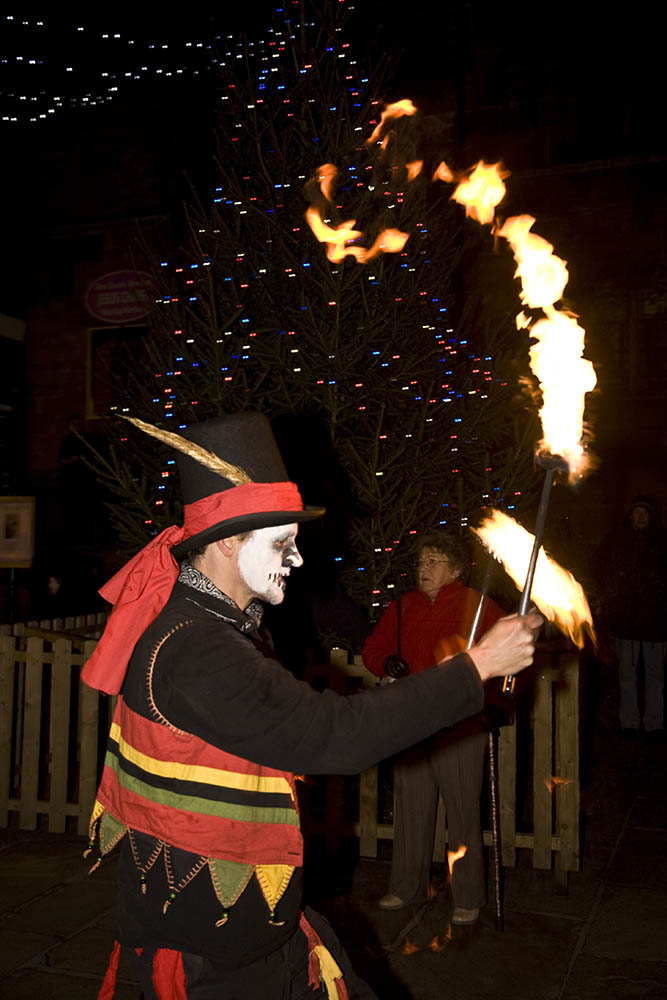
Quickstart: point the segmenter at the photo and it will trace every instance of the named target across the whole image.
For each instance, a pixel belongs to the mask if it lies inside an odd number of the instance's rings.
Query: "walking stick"
[[[494,870],[495,920],[496,930],[502,931],[504,927],[501,870],[501,837],[499,816],[498,799],[499,794],[496,743],[498,728],[492,725],[489,729],[488,738],[488,767],[491,813],[492,848],[493,854]],[[493,557],[490,557],[488,562],[477,609],[471,628],[467,648],[470,649],[474,643],[495,564]]]

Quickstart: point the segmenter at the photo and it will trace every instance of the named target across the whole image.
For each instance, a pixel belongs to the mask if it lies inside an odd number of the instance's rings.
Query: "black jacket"
[[[283,770],[314,774],[353,774],[482,708],[483,684],[467,654],[460,654],[444,665],[380,689],[347,696],[313,690],[261,650],[257,620],[225,598],[177,582],[165,608],[136,644],[122,695],[132,710],[153,719],[146,680],[149,662],[162,638],[174,630],[155,657],[152,689],[156,708],[171,724],[237,756]],[[238,967],[280,947],[295,929],[301,904],[301,874],[298,870],[277,908],[275,925],[268,922],[268,909],[253,878],[231,911],[226,925],[214,926],[221,912],[205,869],[185,886],[164,915],[161,908],[168,893],[163,864],[157,862],[147,875],[145,895],[140,892],[139,875],[127,836],[123,842],[118,878],[117,938],[125,945],[166,947],[204,955],[221,968]],[[176,882],[191,869],[197,857],[172,851]],[[148,837],[134,836],[142,862],[155,846]]]

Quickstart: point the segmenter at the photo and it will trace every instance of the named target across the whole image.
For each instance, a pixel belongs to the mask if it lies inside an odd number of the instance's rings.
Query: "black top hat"
[[[243,470],[253,483],[284,483],[289,478],[268,420],[262,413],[244,412],[195,424],[183,431],[181,436],[214,454],[226,462]],[[308,521],[324,515],[324,507],[307,507],[295,510],[267,510],[229,517],[181,542],[171,550],[178,559],[187,551],[235,534],[264,527]],[[175,456],[180,478],[184,504],[188,505],[218,493],[237,488],[238,484],[212,470],[178,450]]]

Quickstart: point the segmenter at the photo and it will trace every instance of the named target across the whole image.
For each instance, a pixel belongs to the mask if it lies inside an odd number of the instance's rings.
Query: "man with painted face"
[[[355,977],[329,925],[301,902],[303,849],[293,773],[354,773],[481,708],[483,680],[523,669],[532,661],[539,615],[503,619],[469,654],[461,654],[402,684],[349,697],[312,690],[273,659],[260,634],[262,602],[281,603],[288,575],[303,562],[295,544],[300,523],[322,515],[323,509],[303,507],[296,486],[289,482],[266,418],[247,413],[201,423],[185,431],[177,459],[185,503],[183,526],[167,528],[118,573],[101,592],[115,607],[103,636],[82,674],[87,684],[113,694],[119,693],[91,826],[91,849],[99,859],[120,841],[114,953],[100,996],[111,998],[121,947],[134,959],[145,997],[206,999],[210,997],[261,998],[373,997],[371,991]]]

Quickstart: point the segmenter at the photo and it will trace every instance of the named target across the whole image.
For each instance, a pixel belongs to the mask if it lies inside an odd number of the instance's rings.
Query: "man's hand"
[[[516,674],[533,662],[536,636],[543,623],[543,618],[533,610],[523,616],[513,615],[502,618],[486,633],[480,642],[468,651],[483,682],[492,677]]]

